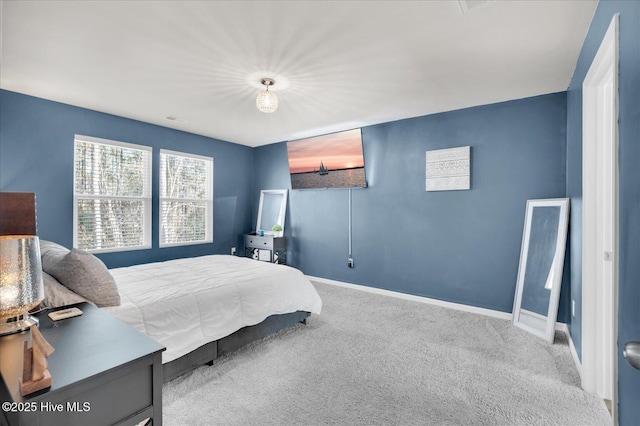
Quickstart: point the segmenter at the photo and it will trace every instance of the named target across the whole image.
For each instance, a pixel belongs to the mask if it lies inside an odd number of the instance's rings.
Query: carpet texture
[[[326,284],[314,283],[323,300],[323,313],[310,317],[306,326],[301,324],[243,348],[233,354],[216,360],[213,366],[201,367],[164,385],[163,392],[163,412],[165,425],[174,425],[608,425],[610,419],[603,402],[579,388],[579,378],[565,338],[559,333],[553,345],[512,326],[508,321]]]

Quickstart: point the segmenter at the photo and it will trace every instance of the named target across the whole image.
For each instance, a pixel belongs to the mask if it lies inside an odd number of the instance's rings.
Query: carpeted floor
[[[321,316],[311,315],[307,325],[299,325],[246,347],[229,356],[216,360],[212,367],[204,366],[168,383],[163,387],[164,421],[166,425],[521,425],[608,425],[610,419],[604,404],[600,399],[583,391],[566,341],[562,340],[551,345],[512,326],[508,321],[325,284],[314,283],[324,302]]]

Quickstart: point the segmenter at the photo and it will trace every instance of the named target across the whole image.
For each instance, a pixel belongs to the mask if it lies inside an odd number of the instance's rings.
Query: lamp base
[[[17,333],[27,330],[32,326],[39,326],[39,320],[32,316],[27,313],[21,315],[7,318],[0,319],[0,336]]]
[[[37,381],[31,381],[23,382],[22,378],[19,379],[20,390],[22,397],[46,388],[51,387],[51,375],[49,371],[45,370],[43,374],[43,378]]]

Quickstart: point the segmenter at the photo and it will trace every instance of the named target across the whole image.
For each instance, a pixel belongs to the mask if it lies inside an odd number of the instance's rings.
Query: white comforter
[[[167,347],[163,355],[163,363],[171,361],[209,342],[226,336],[245,326],[254,325],[261,322],[270,315],[302,311],[319,314],[322,306],[321,299],[310,281],[298,270],[288,266],[272,264],[239,257],[223,255],[211,255],[114,269],[110,270],[117,284],[121,297],[121,305],[103,309]]]

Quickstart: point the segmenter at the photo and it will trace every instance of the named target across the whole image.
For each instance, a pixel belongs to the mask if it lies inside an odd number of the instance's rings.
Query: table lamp
[[[20,332],[38,324],[38,320],[28,314],[29,310],[37,306],[44,298],[44,292],[39,242],[38,236],[12,235],[6,236],[0,236],[0,336]]]

